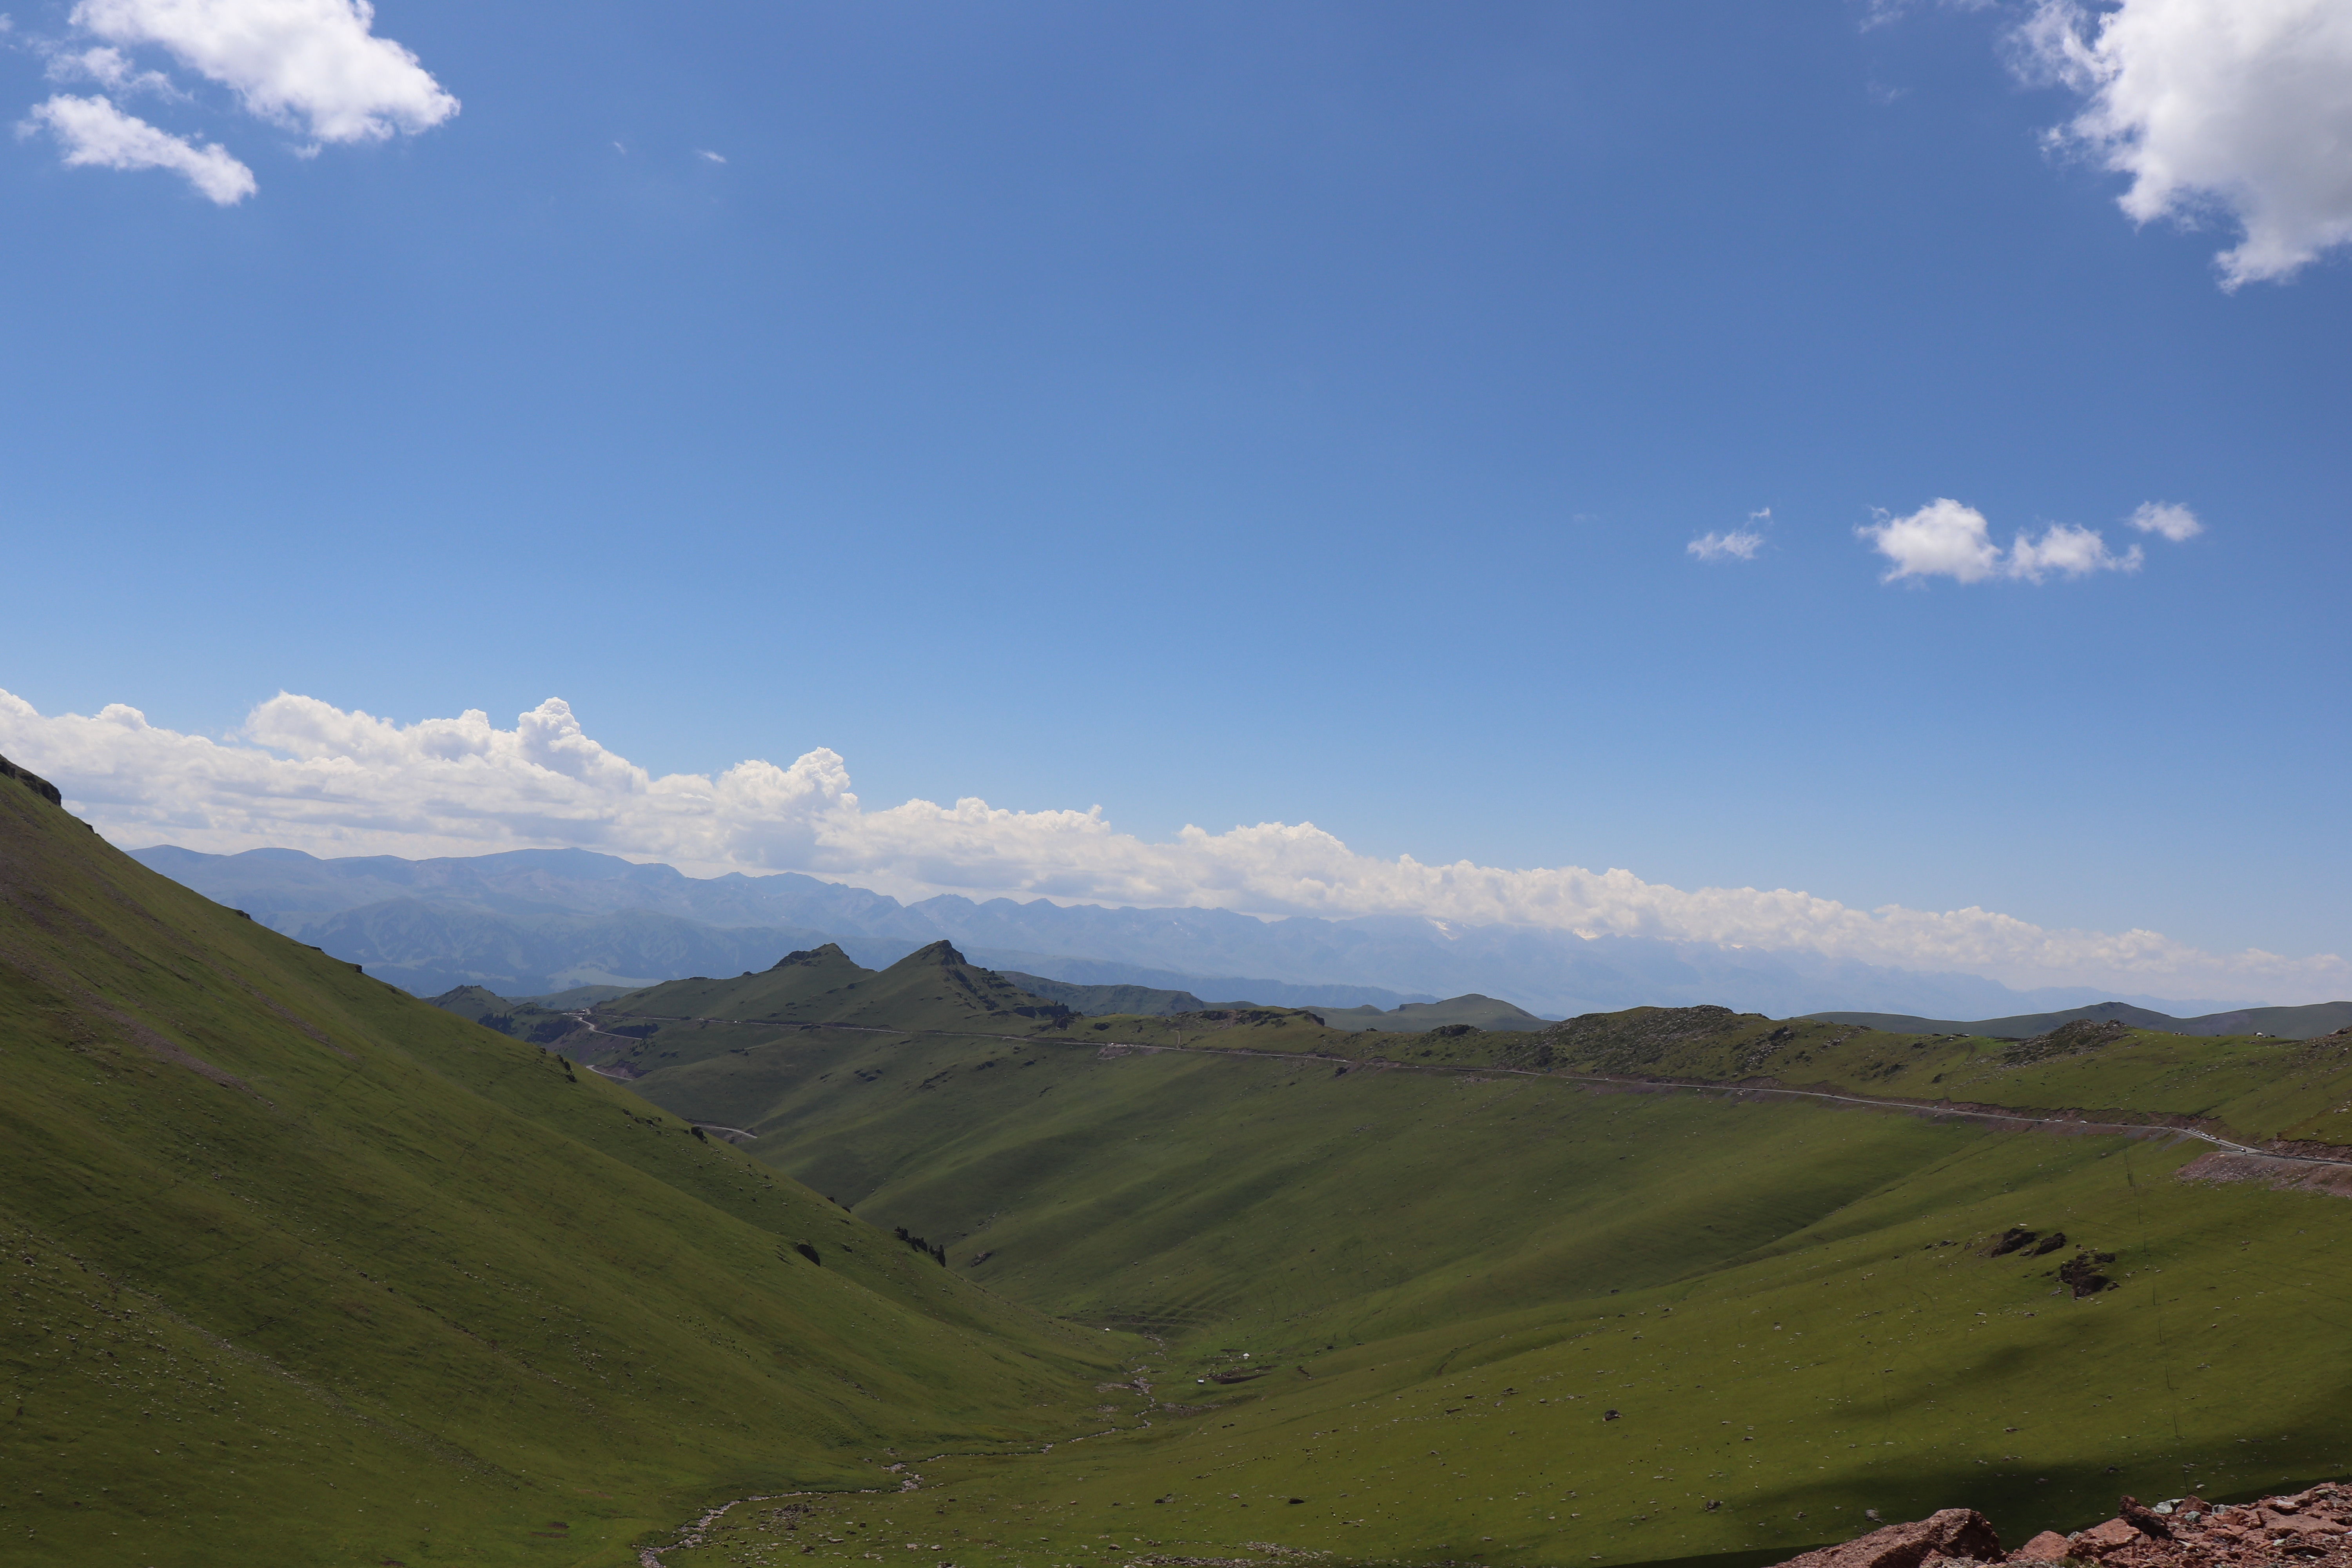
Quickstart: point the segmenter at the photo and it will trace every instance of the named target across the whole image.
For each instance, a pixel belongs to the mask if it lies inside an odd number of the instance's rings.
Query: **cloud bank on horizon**
[[[257,706],[237,734],[223,742],[152,725],[138,710],[111,704],[94,716],[48,716],[0,689],[0,752],[49,777],[109,838],[137,847],[162,841],[218,853],[274,845],[320,854],[467,855],[524,847],[579,847],[709,871],[802,871],[918,898],[939,892],[1142,906],[1222,908],[1266,917],[1395,915],[1809,952],[1878,964],[1979,973],[2014,985],[2081,984],[2197,994],[2259,994],[2277,1004],[2325,999],[2352,990],[2352,965],[2338,956],[2205,952],[2147,930],[2115,933],[2052,930],[1978,908],[1935,913],[1891,906],[1866,911],[1794,889],[1675,889],[1617,869],[1495,868],[1366,858],[1311,824],[1265,823],[1214,834],[1192,826],[1166,844],[1116,831],[1099,810],[1018,812],[971,798],[868,810],[853,791],[843,758],[820,747],[786,766],[747,760],[717,775],[653,775],[588,737],[565,701],[551,698],[502,730],[479,710],[404,725],[285,692]]]

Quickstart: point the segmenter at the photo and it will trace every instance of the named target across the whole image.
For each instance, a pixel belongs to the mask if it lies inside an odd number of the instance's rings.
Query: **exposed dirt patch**
[[[2352,1164],[2316,1164],[2307,1161],[2215,1150],[2190,1162],[2175,1173],[2179,1180],[2220,1183],[2261,1182],[2277,1190],[2307,1192],[2352,1199]]]

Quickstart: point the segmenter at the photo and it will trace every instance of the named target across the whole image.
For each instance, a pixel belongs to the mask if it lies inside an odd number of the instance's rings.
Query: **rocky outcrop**
[[[0,756],[0,779],[11,779],[18,781],[51,804],[62,806],[61,792],[47,781],[11,763],[4,756]]]
[[[2034,1563],[2077,1568],[2265,1568],[2294,1563],[2300,1568],[2352,1568],[2352,1489],[2330,1482],[2294,1494],[2265,1498],[2255,1503],[2214,1507],[2193,1496],[2145,1506],[2128,1496],[2122,1499],[2117,1517],[2070,1535],[2046,1530],[2004,1557],[1990,1525],[1971,1510],[1945,1510],[1922,1521],[1890,1526],[1835,1547],[1821,1549],[1790,1560],[1781,1568],[1963,1568],[1963,1564]]]
[[[2004,1561],[1996,1531],[1984,1516],[1969,1509],[1950,1509],[1938,1511],[1925,1521],[1890,1525],[1839,1546],[1818,1550],[1790,1560],[1783,1568],[1918,1568],[1930,1562],[1996,1563]]]

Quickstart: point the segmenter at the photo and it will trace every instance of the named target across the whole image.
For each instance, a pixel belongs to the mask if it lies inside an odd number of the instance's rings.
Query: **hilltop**
[[[996,973],[971,965],[950,942],[938,942],[918,950],[877,973],[856,964],[835,943],[788,953],[769,970],[728,981],[680,980],[614,998],[596,1008],[599,1018],[817,1024],[928,1031],[970,1029],[984,1025],[1025,1031],[1034,1027],[1066,1028],[1076,1016],[1071,1009],[1024,992]]]
[[[635,1539],[749,1489],[887,1485],[890,1450],[1057,1440],[1096,1423],[1112,1359],[1100,1341],[994,1296],[803,1187],[566,1059],[428,1005],[179,886],[108,847],[17,769],[0,775],[0,1260],[14,1309],[0,1338],[12,1416],[0,1430],[0,1460],[13,1479],[1,1524],[45,1562],[218,1563],[318,1562],[633,1563]]]

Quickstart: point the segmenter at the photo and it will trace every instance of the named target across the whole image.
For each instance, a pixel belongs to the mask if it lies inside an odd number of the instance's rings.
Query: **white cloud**
[[[2079,577],[2104,571],[2136,573],[2145,563],[2145,552],[2137,543],[2119,554],[2110,549],[2099,531],[2067,522],[2050,525],[2038,538],[2020,531],[2006,552],[1991,541],[1990,525],[1981,512],[1949,498],[1938,498],[1913,513],[1897,518],[1880,511],[1878,521],[1855,531],[1893,563],[1881,581],[1948,576],[1965,584],[2000,577],[2040,583],[2051,575]],[[2131,527],[2179,542],[2201,531],[2201,525],[2185,507],[2147,502],[2126,520]]]
[[[1743,530],[1702,534],[1686,544],[1686,552],[1702,561],[1712,562],[1732,559],[1749,561],[1754,559],[1766,541],[1762,533]]]
[[[202,195],[218,205],[231,205],[253,195],[257,187],[252,171],[215,142],[199,146],[123,112],[106,98],[60,94],[36,107],[19,128],[20,134],[45,128],[58,139],[66,164],[130,170],[153,168],[169,170],[185,176]]]
[[[404,726],[285,693],[256,708],[239,736],[223,742],[153,726],[128,706],[51,718],[0,690],[0,752],[51,779],[110,839],[227,851],[273,844],[328,854],[466,854],[527,847],[579,846],[701,869],[804,870],[909,897],[940,892],[1338,917],[1386,913],[1811,952],[1875,963],[1987,974],[2012,984],[2071,984],[2302,1000],[2345,993],[2352,970],[2341,958],[2205,953],[2155,933],[2052,931],[1987,910],[1859,910],[1797,890],[1675,888],[1578,868],[1512,869],[1366,858],[1311,824],[1266,823],[1216,834],[1188,826],[1171,842],[1151,843],[1115,830],[1099,810],[1014,812],[972,799],[866,809],[839,755],[819,748],[785,767],[751,760],[718,774],[654,776],[587,737],[565,703],[551,699],[501,730],[479,711]]]
[[[173,98],[183,97],[160,71],[137,69],[119,49],[101,46],[77,51],[60,50],[51,54],[45,72],[53,81],[89,80],[118,92],[149,91]]]
[[[2132,181],[2119,203],[2137,221],[2224,213],[2242,230],[2241,242],[2217,257],[2226,288],[2288,277],[2331,248],[2352,242],[2352,4],[2345,0],[2127,0],[2093,11],[2075,0],[2041,0],[2017,38],[2026,73],[2062,82],[2086,96],[2087,106],[2056,138],[2087,152]]]
[[[2110,551],[2099,532],[2074,524],[2053,524],[2037,542],[2021,531],[2015,538],[2004,564],[2008,575],[2039,584],[2052,573],[2067,577],[2078,577],[2100,571],[2137,572],[2144,563],[2144,552],[2137,544],[2119,556]]]
[[[1990,541],[1988,521],[1979,511],[1949,499],[1937,499],[1909,516],[1895,518],[1881,513],[1879,521],[1856,531],[1894,563],[1884,581],[1946,575],[1966,584],[2000,574],[2002,564],[2001,551]]]
[[[1686,552],[1703,562],[1717,562],[1732,559],[1752,562],[1766,542],[1766,537],[1756,525],[1769,523],[1771,515],[1769,507],[1748,514],[1748,527],[1727,531],[1707,532],[1686,543]]]
[[[719,164],[725,164],[728,161],[723,155],[712,151],[697,149],[697,155],[704,160]]]
[[[2147,502],[2138,507],[2127,520],[2129,525],[2141,531],[2154,533],[2172,542],[2182,542],[2203,532],[2203,525],[2188,507],[2171,503]]]
[[[365,142],[429,129],[457,112],[459,105],[401,44],[373,35],[373,9],[365,0],[80,0],[70,14],[73,23],[110,46],[161,47],[183,66],[236,91],[247,111],[277,124],[299,127],[321,142]]]

